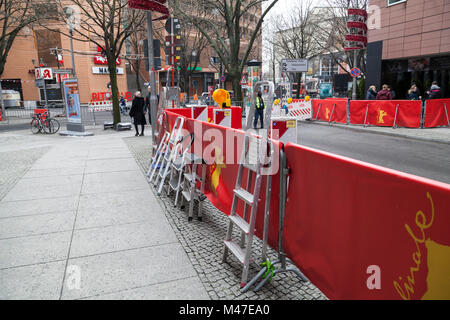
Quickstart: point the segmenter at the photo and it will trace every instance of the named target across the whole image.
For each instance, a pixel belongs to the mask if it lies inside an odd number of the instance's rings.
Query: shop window
[[[406,0],[387,0],[387,5],[389,6],[401,3],[408,1]]]

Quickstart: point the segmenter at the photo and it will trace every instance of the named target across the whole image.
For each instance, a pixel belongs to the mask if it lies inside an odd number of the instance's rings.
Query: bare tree
[[[22,29],[36,21],[38,16],[33,9],[32,5],[34,1],[30,0],[0,0],[0,75],[4,74],[3,73],[8,55],[14,41]]]
[[[252,52],[254,44],[261,36],[261,28],[263,21],[267,14],[279,0],[273,0],[267,5],[265,9],[261,9],[264,0],[251,0],[247,1],[239,0],[199,0],[191,2],[190,10],[186,12],[181,12],[183,17],[192,23],[206,38],[209,44],[216,52],[231,79],[236,101],[242,101],[242,93],[240,83],[242,73],[246,63]],[[254,19],[255,25],[254,29],[245,28],[245,16]],[[248,44],[245,48],[241,48],[241,40],[248,35]],[[181,7],[180,3],[186,3],[186,0],[173,0],[177,9]]]
[[[318,16],[314,15],[312,9],[312,0],[304,0],[298,2],[288,15],[274,17],[271,24],[274,29],[274,37],[270,40],[275,52],[274,56],[290,59],[311,59],[321,54],[323,50],[317,43],[316,39]],[[295,74],[299,89],[301,85],[302,73]],[[301,90],[297,89],[297,99]]]
[[[316,34],[317,43],[330,55],[334,62],[338,64],[341,68],[343,70],[350,74],[349,70],[356,66],[354,62],[354,55],[356,54],[357,65],[361,70],[364,77],[365,71],[365,63],[366,49],[346,52],[344,50],[346,41],[345,37],[348,33],[347,25],[348,17],[348,9],[351,8],[362,9],[367,10],[369,0],[327,0],[328,7],[323,8],[321,23],[317,24],[317,28],[320,32]]]
[[[55,0],[51,2],[58,6],[59,21],[66,24],[75,17],[67,12],[79,11],[79,16],[77,20],[77,27],[73,29],[73,38],[79,41],[91,42],[103,49],[102,53],[107,59],[107,64],[110,78],[113,107],[113,120],[114,124],[120,123],[119,93],[117,79],[116,60],[121,56],[123,47],[126,39],[131,36],[136,27],[134,26],[144,24],[145,18],[145,13],[139,10],[129,10],[127,0]],[[49,25],[43,23],[40,25],[50,29],[58,27],[58,23],[54,23]],[[62,28],[56,30],[67,36],[71,36]]]

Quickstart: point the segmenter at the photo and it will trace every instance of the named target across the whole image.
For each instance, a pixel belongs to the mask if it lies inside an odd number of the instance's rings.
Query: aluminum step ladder
[[[161,195],[164,185],[166,181],[167,177],[169,177],[169,184],[166,191],[169,196],[170,188],[176,186],[177,192],[181,183],[182,174],[181,169],[184,168],[185,163],[185,155],[192,144],[194,139],[194,133],[190,133],[185,136],[181,138],[177,141],[175,145],[172,149],[170,153],[166,153],[163,157],[162,162],[165,167],[160,171],[158,176],[160,179],[159,186],[157,191],[157,195]],[[185,148],[183,148],[183,143],[189,136],[191,139],[190,144]],[[174,177],[174,171],[179,171],[180,175],[179,177]],[[170,179],[175,179],[179,180],[177,184],[176,181],[171,181]],[[178,192],[177,193],[176,202],[178,198]]]
[[[159,178],[161,177],[161,172],[167,168],[167,164],[171,155],[173,156],[174,150],[176,146],[179,142],[181,136],[184,123],[184,118],[178,117],[175,122],[173,127],[169,138],[164,145],[164,152],[161,152],[156,162],[151,175],[149,179],[150,182],[153,182],[154,177],[155,179],[154,186],[157,186],[159,182]]]
[[[186,170],[184,173],[184,177],[182,187],[183,205],[185,201],[189,202],[188,221],[193,221],[193,215],[194,203],[196,199],[198,203],[197,219],[202,222],[202,217],[203,201],[207,198],[204,194],[206,177],[206,169],[207,167],[204,159],[194,154],[189,154],[187,157],[191,163],[186,166]],[[201,173],[200,176],[197,172],[200,166]],[[200,184],[200,188],[196,188],[198,184]]]
[[[170,135],[170,133],[169,132],[165,132],[156,151],[152,157],[150,163],[146,176],[148,177],[150,182],[152,182],[154,176],[156,171],[160,169],[160,164],[161,158],[165,153],[167,151],[167,147]]]
[[[283,249],[283,228],[284,224],[288,182],[289,170],[286,156],[283,150],[280,150],[280,172],[279,215],[278,246],[278,259],[272,262],[266,256],[266,261],[260,265],[263,267],[258,274],[254,276],[240,292],[244,293],[251,288],[250,287],[257,283],[254,292],[258,291],[278,273],[283,273],[292,272],[296,274],[302,282],[307,282],[309,281],[305,276],[286,256]],[[261,281],[258,282],[259,278]]]
[[[267,164],[270,167],[274,162],[275,151],[273,146],[268,139],[268,131],[263,131],[263,135],[259,138],[247,131],[244,137],[244,141],[233,197],[232,207],[229,217],[229,223],[224,243],[223,262],[226,262],[229,251],[243,264],[240,287],[244,288],[247,283],[256,219],[263,175],[267,176],[267,184],[264,224],[263,247],[263,259],[267,251],[268,228],[270,209],[270,202],[271,174],[267,174]],[[247,120],[247,129],[251,127],[253,116],[254,105],[256,105],[256,95],[261,86],[269,86],[269,90],[268,99],[265,101],[267,106],[264,121],[264,127],[269,129],[272,110],[274,86],[273,82],[265,81],[260,81],[255,84],[251,107],[249,116]],[[233,228],[236,225],[241,231],[241,239],[239,244],[232,240]],[[244,202],[244,210],[243,217],[239,216],[236,211],[239,200]],[[248,170],[246,187],[242,187],[242,181],[244,168]],[[255,180],[253,193],[251,193],[252,179],[253,174],[255,174]],[[248,220],[248,212],[250,208],[250,216]]]
[[[178,150],[175,153],[175,158],[171,164],[169,176],[169,187],[167,191],[169,196],[170,190],[176,191],[175,192],[174,208],[178,203],[179,195],[182,188],[185,170],[188,165],[192,160],[193,154],[188,152],[193,143],[195,134],[191,133],[183,138],[184,139],[189,136],[191,137],[191,141],[187,147],[183,148],[183,140],[177,145]],[[177,157],[180,153],[182,156]]]
[[[229,222],[226,236],[224,242],[223,262],[225,262],[228,255],[229,251],[243,264],[243,268],[240,287],[246,286],[251,259],[252,246],[260,196],[262,180],[265,175],[263,168],[263,163],[259,161],[261,154],[266,153],[267,148],[263,147],[264,142],[267,146],[267,139],[258,139],[246,134],[244,141],[244,146],[241,159],[245,159],[239,166],[233,198],[232,206],[229,218]],[[267,238],[270,209],[270,195],[272,176],[267,174],[265,211],[264,222],[263,249],[263,259],[267,251]],[[251,145],[257,143],[259,143],[252,140],[260,141],[258,149],[262,149],[258,156],[254,157],[248,156],[252,149]],[[232,239],[233,229],[235,225],[241,232],[240,244],[236,242]],[[244,208],[243,217],[239,216],[237,212],[238,201],[244,201]],[[245,168],[247,171],[247,178],[246,187],[242,186],[244,172]],[[273,158],[274,152],[274,148],[270,147],[270,158]],[[252,161],[248,162],[251,158],[256,159],[256,164]],[[253,192],[250,188],[254,185]],[[248,216],[250,210],[250,218]]]

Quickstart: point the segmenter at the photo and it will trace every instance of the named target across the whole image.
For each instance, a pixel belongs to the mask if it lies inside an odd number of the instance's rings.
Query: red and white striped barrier
[[[297,120],[302,120],[311,119],[312,117],[312,108],[311,101],[306,102],[306,101],[297,100],[293,100],[292,104],[287,104],[288,112],[287,116],[290,117],[294,118]]]
[[[195,105],[191,106],[190,105],[191,111],[191,117],[192,119],[196,119],[201,121],[208,122],[208,107],[203,105],[193,106]]]
[[[215,124],[231,128],[232,110],[233,109],[214,109],[213,112],[214,117],[213,119]]]
[[[289,143],[287,142],[297,143],[297,119],[293,119],[289,117],[272,118],[270,128],[270,138],[275,139],[273,140],[278,140],[283,143]]]
[[[90,101],[88,105],[89,111],[97,112],[100,111],[112,111],[113,109],[113,107],[112,102],[108,101]]]

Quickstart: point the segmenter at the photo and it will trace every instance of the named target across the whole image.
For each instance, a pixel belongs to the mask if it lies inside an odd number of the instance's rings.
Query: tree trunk
[[[300,97],[301,85],[302,77],[302,73],[298,73],[296,77],[297,84],[297,88],[296,97],[298,100]]]
[[[142,92],[142,89],[140,83],[140,62],[141,61],[137,60],[135,66],[135,77],[137,90]]]
[[[240,83],[242,73],[238,71],[233,71],[235,72],[230,73],[232,83],[232,87],[234,92],[234,97],[235,101],[240,102],[244,101],[243,100],[242,93],[242,89]]]
[[[111,86],[111,91],[113,107],[113,120],[114,126],[121,122],[121,118],[119,102],[119,96],[118,98],[119,93],[117,81],[116,62],[116,60],[114,56],[108,57],[110,56],[107,57],[108,63],[108,67]]]

